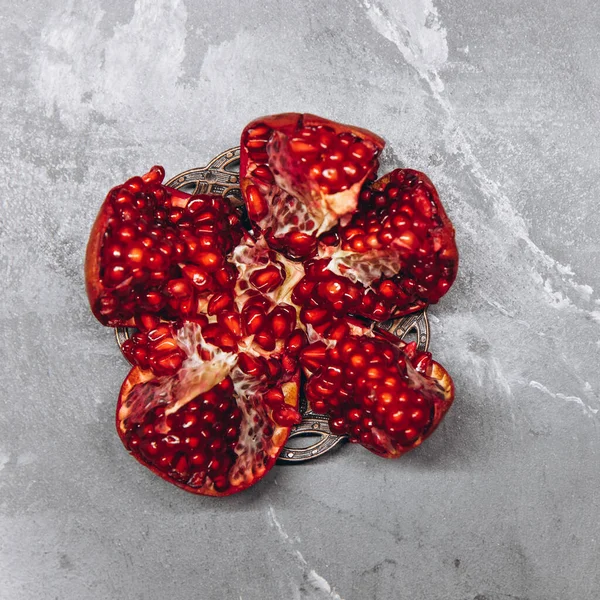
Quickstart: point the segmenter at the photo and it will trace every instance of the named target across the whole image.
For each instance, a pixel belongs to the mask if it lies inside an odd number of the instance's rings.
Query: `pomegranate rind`
[[[292,427],[284,427],[279,425],[272,420],[273,433],[270,437],[270,443],[266,445],[266,453],[269,459],[258,469],[253,467],[245,472],[242,477],[228,479],[230,486],[224,491],[218,491],[211,480],[200,487],[194,487],[172,478],[167,474],[148,462],[139,454],[128,448],[127,439],[127,430],[124,423],[130,412],[123,409],[136,386],[148,384],[158,379],[151,371],[134,367],[129,373],[121,387],[116,412],[116,429],[122,443],[132,457],[155,474],[166,481],[188,492],[198,495],[217,497],[228,496],[245,490],[259,482],[271,469],[275,465],[276,461],[291,433]],[[299,405],[300,374],[299,370],[290,380],[282,385],[285,404],[297,410]],[[271,410],[265,406],[265,410],[270,414]]]
[[[99,314],[97,307],[98,300],[104,292],[105,288],[100,279],[101,265],[101,252],[104,239],[104,235],[108,227],[108,223],[114,211],[108,200],[110,196],[120,185],[110,191],[100,209],[93,224],[86,249],[84,271],[86,291],[91,310],[95,317],[102,323],[104,322],[103,316]],[[127,326],[132,323],[123,323],[122,325]]]

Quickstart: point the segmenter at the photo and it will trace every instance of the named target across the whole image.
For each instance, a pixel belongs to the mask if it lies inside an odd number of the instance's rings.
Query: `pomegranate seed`
[[[285,404],[281,404],[273,409],[272,417],[277,424],[284,427],[289,427],[301,423],[302,417],[300,413],[295,409]]]
[[[167,291],[169,295],[175,298],[184,298],[188,297],[193,293],[193,289],[190,283],[187,279],[173,279],[168,282],[167,287]]]
[[[250,186],[246,191],[246,201],[249,217],[255,221],[261,221],[268,213],[268,206],[265,200],[256,186]]]
[[[270,406],[273,407],[277,406],[283,402],[285,398],[281,388],[272,388],[266,392],[263,396],[264,401]]]
[[[217,318],[218,322],[221,327],[226,328],[231,334],[237,338],[241,337],[243,334],[241,323],[240,315],[232,311],[224,311],[218,313]]]
[[[104,282],[109,286],[116,286],[121,283],[127,278],[128,274],[127,269],[123,265],[119,264],[113,264],[106,269],[104,273]]]
[[[267,361],[267,367],[268,373],[272,379],[276,379],[280,376],[282,371],[282,367],[280,361],[275,358],[270,357]]]
[[[303,367],[309,370],[315,370],[322,366],[326,356],[326,352],[327,348],[323,342],[315,342],[301,351],[300,356],[300,362]]]
[[[207,311],[209,315],[216,315],[221,312],[227,310],[231,309],[233,306],[233,299],[231,295],[226,293],[217,293],[212,296],[208,304]]]
[[[215,252],[207,251],[199,251],[194,253],[191,259],[194,263],[203,269],[206,273],[213,273],[222,266],[223,260],[221,256]]]
[[[270,351],[274,350],[276,345],[276,341],[271,331],[264,329],[255,334],[254,339],[259,346],[265,350]]]
[[[185,265],[182,269],[184,276],[188,278],[195,287],[197,289],[200,291],[204,291],[209,289],[211,283],[207,273],[198,267],[194,265]]]
[[[181,367],[184,358],[183,354],[180,350],[176,350],[164,353],[150,354],[148,358],[151,368],[157,375],[166,376],[174,375]]]
[[[259,357],[255,358],[244,352],[240,352],[238,356],[238,365],[243,372],[256,378],[259,378],[266,373],[266,367],[263,360]]]
[[[267,267],[254,271],[250,277],[250,281],[251,285],[260,291],[267,293],[272,291],[279,287],[284,282],[284,277],[278,267],[274,265],[268,265]]]
[[[288,304],[281,304],[272,310],[269,316],[272,330],[274,335],[277,339],[281,339],[285,338],[291,334],[296,322],[296,309]]]
[[[262,181],[268,184],[274,182],[274,178],[272,173],[270,169],[265,165],[259,165],[253,171],[252,175]]]
[[[241,314],[242,319],[242,324],[247,336],[255,334],[260,330],[264,328],[267,322],[267,318],[263,309],[257,306],[251,306],[247,308],[245,306]]]
[[[300,329],[295,329],[289,336],[285,343],[285,347],[290,354],[294,356],[297,356],[303,348],[307,345],[308,341],[306,335],[304,331]]]
[[[301,319],[304,323],[312,325],[316,325],[322,323],[329,317],[329,313],[326,309],[317,307],[318,308],[303,308],[301,312]]]

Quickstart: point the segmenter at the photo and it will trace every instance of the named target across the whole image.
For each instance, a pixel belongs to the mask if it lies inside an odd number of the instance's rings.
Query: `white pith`
[[[196,397],[208,391],[228,376],[237,362],[238,355],[226,352],[204,340],[199,324],[187,322],[176,333],[176,341],[187,356],[176,376],[158,378],[149,383],[136,385],[121,407],[120,420],[127,418],[135,423],[142,422],[144,415],[150,410],[161,405],[167,406],[163,420],[157,426],[157,431],[165,434],[168,430],[165,417],[178,411]],[[211,359],[207,361],[199,355],[202,350],[210,352]],[[183,394],[177,394],[178,390],[183,390]],[[152,384],[158,381],[158,385]]]
[[[258,240],[246,239],[233,250],[233,258],[238,270],[238,278],[235,289],[234,301],[240,312],[249,297],[249,290],[255,290],[250,283],[250,276],[256,271],[263,268],[269,264],[269,254],[273,252],[268,246],[262,235]],[[302,265],[288,259],[282,255],[278,255],[277,260],[283,268],[285,278],[282,284],[271,292],[261,292],[275,304],[289,303],[294,288],[304,275],[304,271]],[[245,282],[249,285],[246,290],[241,289],[241,282]]]
[[[403,262],[397,252],[389,248],[385,250],[371,250],[361,253],[337,249],[329,256],[330,260],[326,268],[338,275],[343,276],[368,288],[374,282],[382,277],[389,278],[398,274],[403,269]]]

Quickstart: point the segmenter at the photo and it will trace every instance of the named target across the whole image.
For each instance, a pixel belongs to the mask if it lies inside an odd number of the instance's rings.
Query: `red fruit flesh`
[[[305,263],[306,275],[296,288],[293,297],[294,301],[335,315],[356,314],[379,322],[415,311],[439,300],[450,288],[456,276],[458,265],[458,254],[454,239],[454,230],[446,214],[433,185],[427,177],[418,171],[399,168],[362,191],[363,202],[348,224],[338,227],[336,232],[337,246],[320,246],[321,259],[312,259]]]
[[[250,376],[237,367],[237,354],[225,352],[205,341],[203,335],[205,328],[197,324],[186,324],[176,335],[178,345],[186,357],[181,367],[172,375],[159,377],[138,367],[133,368],[122,387],[117,408],[117,429],[124,445],[138,461],[164,479],[190,492],[214,496],[223,496],[242,491],[262,478],[274,464],[289,435],[291,426],[299,422],[298,403],[299,374],[297,370],[279,378],[275,387],[268,373]]]
[[[161,185],[164,172],[156,167],[145,178],[133,178],[109,193],[94,227],[86,255],[86,281],[92,310],[103,324],[111,326],[135,326],[138,330],[123,345],[123,351],[134,367],[123,386],[118,406],[117,425],[122,441],[134,457],[161,477],[187,490],[198,494],[225,495],[238,492],[259,480],[272,467],[293,425],[298,423],[299,369],[296,343],[288,353],[287,339],[299,323],[296,308],[285,302],[301,275],[300,267],[274,255],[263,240],[253,240],[243,233],[237,213],[219,196],[189,196]],[[269,391],[280,393],[279,399],[262,400]]]
[[[86,255],[86,285],[92,311],[101,323],[110,326],[132,325],[136,314],[141,311],[168,319],[183,318],[197,313],[199,301],[205,294],[235,285],[235,270],[227,261],[226,256],[241,239],[242,231],[238,216],[227,201],[215,196],[192,196],[161,185],[165,174],[161,167],[154,167],[146,176],[133,178],[109,192],[93,227]]]
[[[343,218],[356,210],[361,185],[376,171],[378,155],[385,144],[381,138],[366,130],[337,123],[307,114],[288,113],[260,118],[249,124],[242,133],[240,174],[242,190],[250,218],[266,235],[271,246],[292,258],[305,258],[313,254],[317,247],[317,237],[338,223]]]
[[[404,352],[401,345],[391,343],[385,339],[350,335],[327,346],[319,341],[302,350],[301,362],[310,374],[305,389],[307,399],[315,412],[329,415],[329,425],[333,434],[349,436],[350,441],[359,443],[375,454],[389,458],[397,457],[419,445],[434,431],[453,401],[454,393],[452,382],[447,372],[425,352],[411,357]]]
[[[456,276],[458,265],[458,255],[453,227],[445,212],[435,188],[425,174],[409,169],[397,169],[379,180],[363,192],[363,203],[347,225],[338,227],[341,243],[331,257],[328,269],[357,280],[365,289],[372,288],[374,303],[381,303],[384,311],[391,316],[403,315],[438,301],[450,288]],[[381,321],[370,306],[365,305],[366,294],[363,294],[363,305],[358,310],[358,314]]]

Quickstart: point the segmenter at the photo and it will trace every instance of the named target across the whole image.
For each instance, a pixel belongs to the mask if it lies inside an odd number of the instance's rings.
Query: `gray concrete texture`
[[[595,0],[480,0],[224,1],[163,0],[0,2],[2,209],[0,237],[2,384],[0,420],[0,599],[5,600],[251,600],[274,599],[578,600],[600,598],[600,435],[600,336],[599,211],[600,7]],[[88,233],[104,194],[113,185],[156,164],[164,165],[169,176],[202,163],[237,142],[243,126],[256,116],[284,111],[305,111],[366,127],[386,137],[385,168],[401,165],[424,170],[434,181],[455,224],[461,256],[460,275],[450,294],[430,310],[434,353],[455,378],[458,399],[437,433],[421,447],[398,461],[384,461],[356,445],[299,467],[276,467],[262,484],[228,500],[194,497],[160,480],[127,456],[114,430],[114,405],[127,368],[109,331],[98,324],[88,310],[81,267]]]

